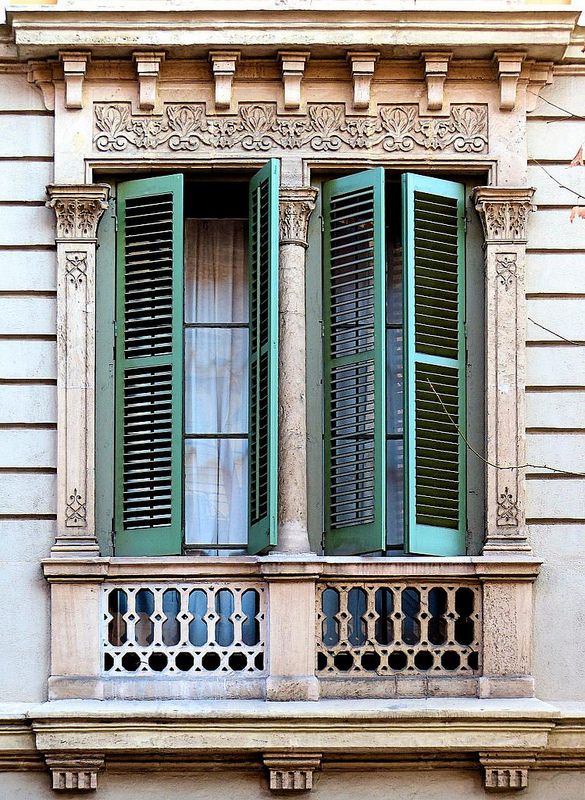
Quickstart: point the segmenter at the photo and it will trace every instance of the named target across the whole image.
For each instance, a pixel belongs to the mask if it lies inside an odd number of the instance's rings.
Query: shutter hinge
[[[468,216],[465,214],[463,217],[464,232],[467,233],[468,221]]]
[[[321,537],[321,547],[323,554],[325,551],[325,543],[326,533],[327,532],[323,531]]]
[[[320,219],[321,233],[324,233],[324,220],[323,216],[320,216]]]
[[[115,200],[112,200],[111,204],[112,212],[112,216],[114,220],[115,226],[115,231],[118,232],[118,225],[117,206]]]

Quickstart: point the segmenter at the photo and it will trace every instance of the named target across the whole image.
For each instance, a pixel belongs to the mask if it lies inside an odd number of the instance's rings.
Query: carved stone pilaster
[[[96,790],[98,773],[104,767],[104,757],[78,757],[67,755],[46,756],[46,763],[50,770],[53,790],[61,792],[87,792]]]
[[[109,186],[99,185],[62,186],[52,185],[46,188],[50,199],[46,205],[54,209],[56,216],[57,270],[57,298],[58,418],[58,467],[57,538],[52,550],[54,555],[95,555],[99,553],[95,533],[94,510],[94,408],[95,257],[97,224],[107,204]]]
[[[484,549],[485,554],[519,551],[530,552],[526,529],[524,474],[522,466],[525,462],[525,276],[527,225],[528,215],[534,208],[531,201],[534,190],[499,187],[478,187],[474,193],[476,207],[480,214],[485,234],[485,256],[486,332],[486,459],[486,484],[487,528]]]
[[[273,753],[264,755],[264,763],[268,771],[270,790],[276,793],[308,792],[313,788],[313,774],[320,767],[321,759],[321,754],[309,753],[296,754],[292,753]]]
[[[310,551],[307,526],[306,442],[306,393],[305,386],[306,364],[305,340],[306,336],[305,305],[305,260],[309,217],[315,205],[316,191],[309,187],[281,188],[279,215],[280,250],[279,273],[279,461],[279,520],[278,551],[292,553],[305,553]]]

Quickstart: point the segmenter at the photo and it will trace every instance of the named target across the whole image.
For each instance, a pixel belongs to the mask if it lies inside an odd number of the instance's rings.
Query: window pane
[[[248,420],[248,331],[244,329],[220,329],[197,328],[185,330],[185,433],[247,433]]]
[[[403,299],[402,276],[402,246],[392,243],[388,243],[386,305],[386,320],[388,325],[402,325],[402,309]]]
[[[403,532],[404,517],[403,500],[403,443],[401,439],[387,441],[387,454],[386,475],[387,497],[387,546],[401,545],[404,539]]]
[[[386,425],[388,434],[402,434],[404,429],[403,410],[404,399],[403,394],[403,333],[401,329],[391,329],[387,331],[386,350],[386,368],[387,384],[386,388],[387,402],[387,418]]]
[[[247,541],[247,508],[248,504],[247,467],[248,441],[233,439],[227,440],[210,439],[206,440],[185,440],[185,539],[187,544],[192,543],[218,544],[243,543]]]
[[[248,321],[248,297],[246,265],[245,221],[228,219],[210,220],[187,219],[185,223],[185,322],[232,322],[243,323]]]

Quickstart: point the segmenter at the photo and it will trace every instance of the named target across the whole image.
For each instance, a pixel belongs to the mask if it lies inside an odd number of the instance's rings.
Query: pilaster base
[[[314,676],[268,676],[266,683],[266,699],[272,701],[315,701],[319,700],[320,689],[318,679]]]

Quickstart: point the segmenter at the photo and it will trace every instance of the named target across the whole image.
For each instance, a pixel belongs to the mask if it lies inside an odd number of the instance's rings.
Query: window
[[[338,554],[383,551],[403,543],[406,552],[449,555],[465,553],[465,448],[462,436],[465,426],[465,350],[464,187],[458,183],[412,174],[402,175],[401,191],[386,202],[392,187],[387,188],[385,170],[377,168],[324,183],[323,192],[324,242],[323,246],[325,551]],[[401,232],[397,231],[396,220],[402,220]]]
[[[278,162],[271,161],[244,185],[224,183],[214,192],[200,182],[185,186],[182,174],[118,183],[115,284],[116,312],[114,431],[113,528],[117,555],[161,555],[195,551],[199,553],[264,552],[276,544],[278,303]],[[404,174],[399,185],[381,167],[323,182],[319,204],[323,222],[322,242],[310,239],[309,260],[317,258],[323,314],[322,346],[322,447],[319,465],[310,465],[309,485],[322,487],[324,551],[332,555],[398,551],[451,556],[465,552],[466,507],[465,418],[465,358],[464,185],[414,174]],[[98,444],[98,474],[107,475],[107,450]]]

